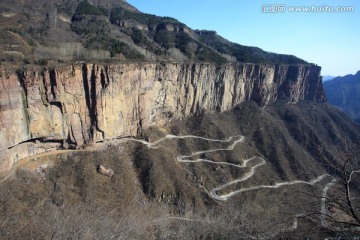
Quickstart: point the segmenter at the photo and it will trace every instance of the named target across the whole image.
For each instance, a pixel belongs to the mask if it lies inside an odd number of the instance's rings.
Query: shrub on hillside
[[[129,11],[125,9],[121,8],[114,8],[111,12],[110,16],[110,20],[112,24],[115,24],[120,21],[123,20],[131,19],[136,21],[141,24],[147,25],[151,25],[156,26],[160,24],[168,24],[166,23],[176,24],[183,27],[186,26],[177,20],[173,18],[169,17],[160,17],[155,15],[142,13],[138,12]]]
[[[175,40],[175,44],[176,48],[181,49],[179,50],[185,54],[185,55],[190,56],[191,54],[190,50],[188,49],[188,45],[192,40],[190,36],[186,33],[184,32],[180,32],[176,34]]]
[[[85,47],[91,49],[98,49],[110,51],[111,57],[115,57],[116,54],[122,53],[127,59],[136,60],[140,60],[144,59],[144,56],[136,51],[136,50],[132,48],[127,44],[111,37],[107,35],[97,35],[87,41]]]
[[[97,8],[96,6],[92,5],[86,0],[81,2],[80,2],[76,10],[75,15],[103,15],[107,16],[109,13],[107,9],[103,8]]]
[[[161,46],[167,49],[174,47],[175,47],[175,35],[173,32],[163,31],[157,31],[154,37],[154,41],[158,43]]]
[[[137,29],[138,28],[133,28],[132,30],[131,37],[135,44],[142,45],[147,45],[148,43],[146,36],[145,37],[141,30]]]

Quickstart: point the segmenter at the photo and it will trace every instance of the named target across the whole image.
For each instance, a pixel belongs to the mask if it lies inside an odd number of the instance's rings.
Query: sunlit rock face
[[[17,71],[0,69],[0,175],[11,169],[12,165],[23,158],[59,148],[66,148],[70,146],[76,148],[99,141],[110,140],[121,136],[138,135],[145,129],[153,125],[161,126],[173,118],[183,118],[204,111],[225,111],[244,101],[254,100],[263,107],[279,98],[285,99],[292,105],[302,100],[325,101],[320,74],[320,67],[309,65],[299,65],[293,66],[283,65],[233,64],[218,65],[210,64],[199,64],[153,63],[151,64],[128,64],[100,65],[93,64],[73,65],[44,68],[28,68]]]

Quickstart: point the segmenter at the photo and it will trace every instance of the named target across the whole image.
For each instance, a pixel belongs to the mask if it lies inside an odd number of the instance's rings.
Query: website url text
[[[261,10],[264,13],[283,13],[287,12],[292,13],[341,13],[348,13],[356,11],[354,6],[335,6],[323,5],[319,6],[315,5],[309,6],[288,6],[284,4],[263,4]]]

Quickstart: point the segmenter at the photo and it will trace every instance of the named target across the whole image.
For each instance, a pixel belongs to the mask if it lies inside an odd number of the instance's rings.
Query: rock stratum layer
[[[84,64],[42,68],[27,68],[15,72],[4,69],[0,70],[0,175],[4,174],[21,159],[41,153],[61,148],[78,148],[83,146],[124,136],[139,136],[143,130],[154,125],[160,126],[174,118],[181,118],[193,115],[203,111],[225,111],[244,101],[254,100],[260,105],[264,106],[273,102],[279,98],[285,98],[290,103],[296,103],[302,100],[325,101],[320,74],[320,67],[309,65],[289,66],[285,65],[227,64],[223,65],[199,64],[153,63],[155,64],[124,64],[108,65]]]

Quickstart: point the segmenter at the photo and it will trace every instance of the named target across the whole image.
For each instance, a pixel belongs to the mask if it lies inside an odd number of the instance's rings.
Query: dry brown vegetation
[[[301,185],[251,191],[235,196],[224,202],[215,201],[206,193],[213,188],[240,177],[248,170],[243,170],[214,164],[198,163],[180,163],[175,160],[176,156],[210,148],[226,147],[226,143],[210,142],[198,139],[168,139],[155,149],[150,149],[138,142],[120,142],[97,152],[71,152],[56,156],[46,155],[44,161],[40,159],[31,162],[29,167],[24,166],[5,182],[0,185],[0,239],[220,239],[279,238],[286,239],[303,238],[305,233],[313,238],[322,238],[335,235],[334,231],[322,227],[320,219],[305,217],[308,212],[320,212],[322,201],[308,196],[319,196],[329,180],[325,180],[313,186]],[[204,114],[185,121],[174,121],[164,129],[153,128],[144,133],[149,140],[154,141],[169,133],[180,135],[192,134],[217,139],[225,139],[229,136],[240,134],[247,136],[246,142],[232,151],[208,153],[200,157],[239,164],[243,159],[254,155],[265,156],[266,164],[257,170],[252,178],[227,190],[247,187],[299,179],[309,180],[326,171],[325,162],[316,162],[316,152],[306,148],[308,141],[326,142],[328,132],[322,132],[322,124],[313,129],[302,120],[292,116],[314,117],[314,108],[339,132],[344,132],[331,122],[343,118],[337,111],[322,111],[315,104],[309,108],[285,105],[281,108],[270,106],[266,109],[261,109],[255,104],[246,102],[232,112],[217,114]],[[113,170],[114,176],[110,178],[97,172],[98,165],[102,165]],[[44,176],[35,173],[36,166],[52,162],[44,171]],[[353,132],[354,138],[358,129],[349,124],[346,133]],[[352,236],[352,232],[337,232],[336,234]],[[303,132],[298,132],[298,125],[302,128]],[[294,228],[296,218],[297,228]],[[307,135],[313,136],[308,140]]]
[[[50,60],[56,63],[93,60],[102,61],[110,59],[114,61],[122,60],[135,61],[185,61],[208,62],[216,64],[222,64],[228,62],[263,63],[307,64],[307,62],[291,55],[278,54],[266,52],[259,48],[239,45],[226,40],[216,34],[201,34],[197,31],[193,31],[184,24],[171,17],[161,17],[140,12],[125,1],[81,1],[53,0],[47,1],[39,0],[35,3],[17,0],[2,0],[0,14],[0,31],[10,37],[0,37],[0,60],[9,62],[42,64],[44,60]],[[18,46],[6,51],[16,51],[26,56],[20,59],[14,55],[5,55],[2,49],[14,43]],[[75,42],[81,43],[84,49],[63,48],[63,44],[71,44]]]
[[[34,53],[34,57],[37,59],[53,59],[55,55],[58,60],[68,61],[73,59],[82,60],[88,60],[99,61],[103,60],[110,59],[110,52],[101,50],[92,50],[84,48],[81,43],[64,43],[57,47],[48,47],[40,46],[35,48]]]

